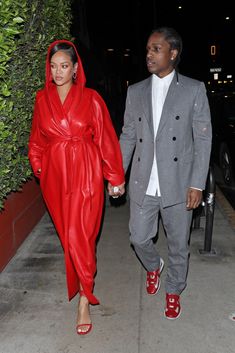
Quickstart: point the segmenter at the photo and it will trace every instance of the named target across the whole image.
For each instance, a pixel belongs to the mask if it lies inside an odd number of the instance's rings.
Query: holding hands
[[[114,198],[117,198],[121,196],[125,193],[125,186],[124,188],[125,183],[123,183],[119,185],[113,186],[109,183],[108,184],[108,188],[107,186],[109,195],[110,196]]]

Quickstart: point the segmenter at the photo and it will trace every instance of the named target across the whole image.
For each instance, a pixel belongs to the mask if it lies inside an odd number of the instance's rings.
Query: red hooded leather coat
[[[96,260],[95,249],[97,235],[99,231],[102,214],[104,191],[104,177],[113,185],[118,185],[124,182],[124,174],[119,143],[104,101],[96,91],[85,87],[85,76],[80,58],[77,54],[78,62],[77,78],[71,88],[63,104],[61,103],[56,86],[52,81],[50,70],[49,54],[51,49],[57,43],[66,42],[72,45],[77,53],[75,46],[71,43],[64,40],[52,43],[48,50],[46,65],[46,81],[44,89],[37,92],[35,103],[32,126],[29,143],[29,157],[34,173],[40,180],[40,184],[43,196],[58,233],[64,250],[67,282],[69,301],[79,292],[80,282],[90,303],[97,304],[99,300],[93,295],[94,277],[96,270]],[[41,168],[41,173],[37,172]]]

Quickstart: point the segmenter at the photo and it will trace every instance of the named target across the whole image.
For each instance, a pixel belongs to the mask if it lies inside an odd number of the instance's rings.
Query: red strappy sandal
[[[91,331],[92,327],[92,323],[88,324],[81,324],[77,325],[76,329],[77,333],[77,334],[81,335],[85,335],[87,334]],[[85,331],[82,330],[82,327],[87,327],[87,330]]]
[[[85,324],[78,324],[76,327],[77,334],[81,335],[85,335],[89,333],[92,329],[92,323],[86,324],[88,323],[83,323]],[[85,294],[83,290],[81,290],[80,293],[80,297],[84,296],[85,298]],[[84,328],[86,328],[88,329],[84,331]]]

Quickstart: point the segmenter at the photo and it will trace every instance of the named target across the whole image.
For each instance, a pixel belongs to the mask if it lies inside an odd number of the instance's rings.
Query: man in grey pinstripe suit
[[[177,67],[182,49],[182,39],[174,29],[167,27],[162,27],[153,31],[148,39],[146,59],[147,67],[151,76],[140,82],[129,86],[127,94],[124,124],[120,138],[124,167],[126,171],[133,156],[129,183],[130,205],[130,240],[140,261],[147,271],[146,288],[148,294],[156,294],[160,287],[160,275],[164,265],[164,261],[160,256],[153,241],[158,229],[158,219],[160,214],[167,238],[168,250],[168,263],[165,287],[166,299],[164,314],[167,319],[177,319],[181,312],[180,295],[186,285],[189,253],[189,240],[192,217],[192,210],[198,207],[202,199],[202,192],[205,187],[209,164],[211,147],[211,132],[210,111],[204,83],[182,75],[177,72]]]

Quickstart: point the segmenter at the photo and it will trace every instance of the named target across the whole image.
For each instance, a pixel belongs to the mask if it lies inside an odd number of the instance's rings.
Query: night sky
[[[234,20],[232,17],[229,21],[225,21],[225,16],[232,15],[232,1],[222,1],[219,6],[213,1],[193,1],[187,0],[183,1],[175,0],[168,1],[146,0],[123,0],[113,1],[109,0],[98,1],[86,0],[87,14],[87,19],[90,37],[93,46],[96,50],[107,47],[123,48],[128,47],[140,55],[144,55],[146,42],[148,35],[153,28],[164,25],[173,27],[179,32],[183,39],[184,46],[180,68],[185,73],[200,77],[207,71],[210,45],[216,42],[226,44],[226,56],[229,56],[230,49],[228,44],[235,41]],[[182,5],[182,10],[178,9],[178,5]]]
[[[223,0],[217,6],[214,1],[206,0],[171,0],[167,1],[145,0],[99,0],[73,0],[73,21],[72,32],[76,40],[79,52],[82,59],[87,79],[87,85],[99,91],[108,105],[118,135],[121,127],[127,86],[149,76],[145,60],[147,39],[152,29],[162,26],[169,26],[175,28],[183,38],[183,50],[179,67],[179,72],[207,83],[212,74],[210,72],[210,67],[221,67],[225,76],[229,73],[235,77],[234,60],[233,56],[235,39],[235,25],[232,8],[233,1]],[[210,51],[210,45],[216,45],[216,55],[212,57]],[[130,50],[130,57],[125,56],[126,48]],[[108,52],[107,48],[113,48],[114,52]],[[225,16],[230,16],[230,20],[225,20]],[[177,8],[181,5],[182,9]]]
[[[89,80],[89,75],[99,81],[102,76],[112,72],[124,76],[129,83],[135,82],[148,76],[145,61],[145,49],[148,36],[152,29],[161,26],[167,26],[174,27],[183,38],[183,51],[179,68],[181,73],[207,82],[210,66],[222,65],[227,71],[235,76],[234,67],[233,51],[232,47],[235,40],[235,25],[232,8],[232,1],[223,0],[218,7],[214,1],[207,0],[203,1],[179,0],[164,1],[150,0],[120,0],[116,1],[108,0],[74,0],[74,27],[77,31],[75,35],[79,42],[82,55],[85,59],[86,72]],[[212,58],[210,54],[210,45],[217,45],[217,56]],[[126,48],[130,49],[130,59],[122,59]],[[111,55],[107,56],[107,48],[114,48],[115,52]],[[78,17],[81,13],[81,2],[85,10],[82,17]],[[225,16],[230,16],[230,20],[226,21]],[[177,8],[181,5],[182,9]]]

